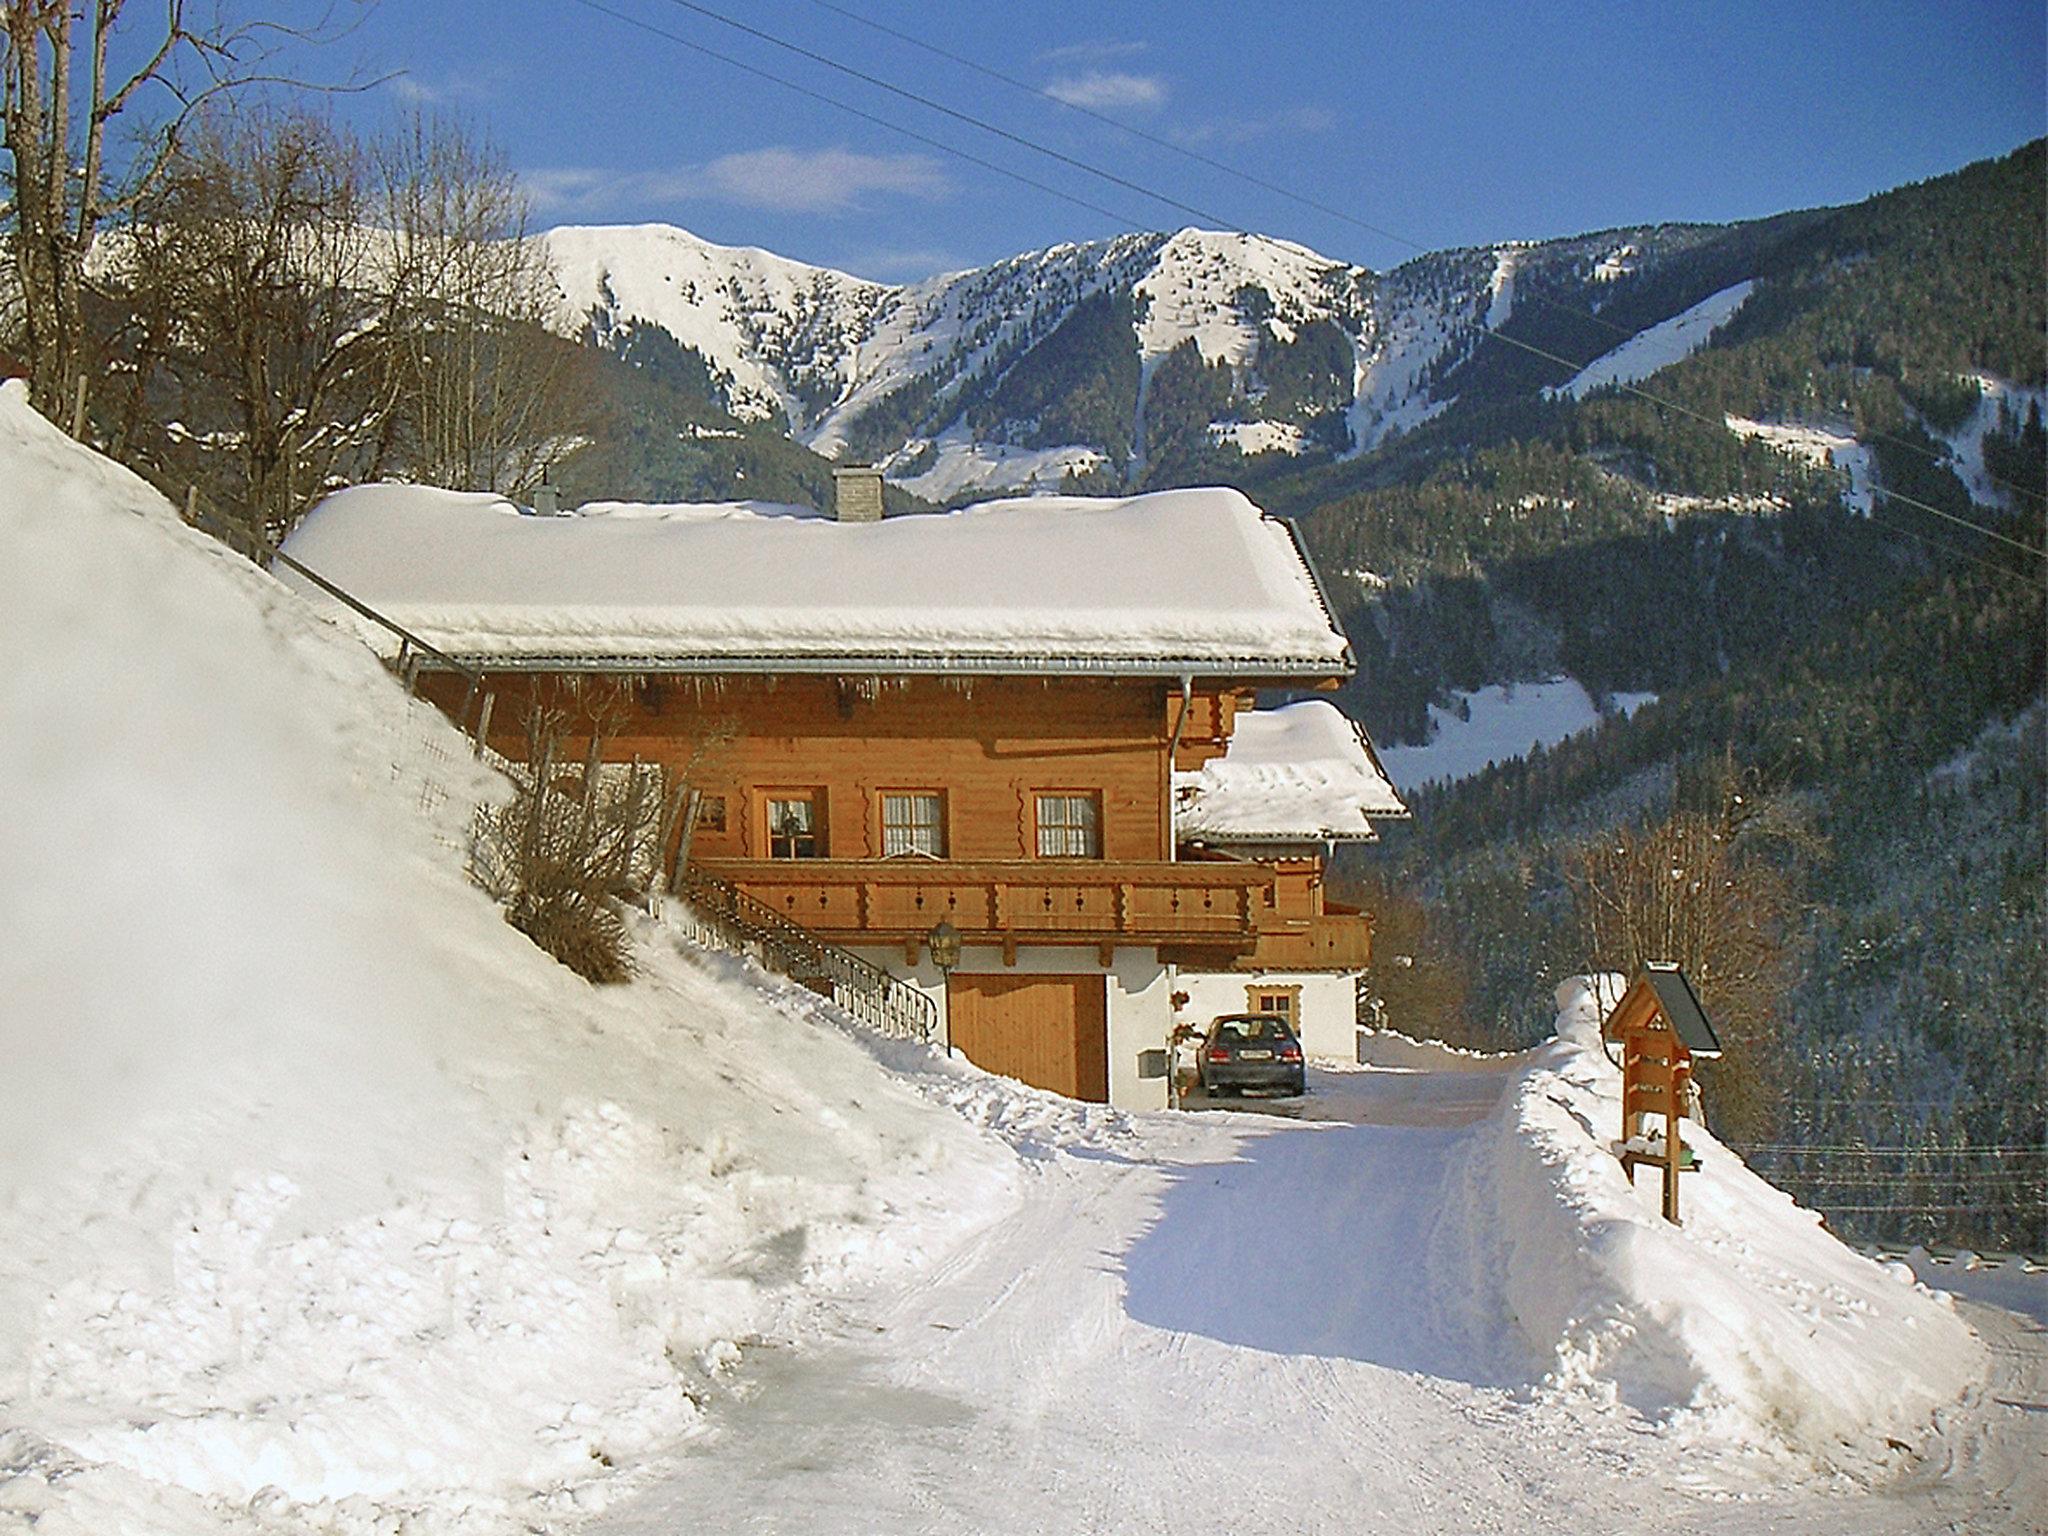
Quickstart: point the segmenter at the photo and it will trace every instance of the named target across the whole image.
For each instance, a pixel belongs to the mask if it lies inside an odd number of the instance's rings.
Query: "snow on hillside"
[[[1516,247],[1443,253],[1410,261],[1382,279],[1375,289],[1371,330],[1355,343],[1354,401],[1348,413],[1352,456],[1367,451],[1388,438],[1422,424],[1449,406],[1449,396],[1438,397],[1431,387],[1444,363],[1476,346],[1493,314],[1506,321],[1502,290],[1512,305],[1512,277],[1523,256]]]
[[[1260,235],[1206,231],[1184,228],[1165,242],[1149,270],[1135,285],[1141,312],[1136,329],[1142,358],[1149,363],[1191,339],[1206,363],[1224,362],[1239,370],[1252,365],[1266,336],[1291,341],[1294,327],[1314,317],[1345,317],[1356,312],[1355,291],[1364,270],[1321,256],[1299,245]],[[1272,302],[1272,313],[1257,324],[1240,309],[1237,294],[1248,285],[1262,289]]]
[[[1599,388],[1639,382],[1707,345],[1713,334],[1739,310],[1754,289],[1754,282],[1744,281],[1715,293],[1677,315],[1634,335],[1588,365],[1554,392],[1578,399]]]
[[[1421,745],[1399,745],[1380,748],[1379,756],[1392,782],[1405,794],[1423,786],[1470,777],[1491,766],[1527,756],[1534,745],[1548,748],[1599,723],[1603,714],[1583,686],[1569,677],[1536,682],[1490,685],[1475,692],[1458,694],[1452,707],[1429,706],[1429,739]],[[1615,694],[1610,701],[1610,711],[1627,715],[1655,698],[1653,694]]]
[[[630,227],[560,227],[541,236],[562,288],[565,329],[577,334],[595,313],[601,334],[625,320],[653,321],[730,378],[727,402],[736,415],[757,420],[783,409],[799,430],[805,423],[804,392],[835,396],[847,381],[847,361],[892,290],[883,285],[755,249],[720,247],[669,225]]]
[[[1008,444],[976,441],[963,426],[958,425],[930,441],[930,466],[907,476],[891,470],[890,478],[917,496],[939,505],[979,492],[994,490],[1058,491],[1069,471],[1084,476],[1107,462],[1099,450],[1079,445],[1041,449],[1016,448]],[[927,444],[921,441],[906,445],[909,454],[922,451]]]
[[[2000,430],[2003,417],[2023,426],[2031,410],[2048,416],[2048,390],[2025,387],[1982,373],[1968,376],[1978,387],[1979,399],[1967,420],[1954,433],[1945,433],[1915,413],[1922,426],[1948,448],[1952,465],[1975,503],[2009,509],[2014,500],[2012,491],[1993,477],[1984,462],[1984,440],[1987,434]]]
[[[1210,422],[1207,431],[1214,441],[1233,445],[1246,455],[1274,452],[1299,453],[1305,442],[1305,431],[1295,423],[1259,421]]]
[[[460,873],[468,806],[494,791],[440,717],[407,701],[367,649],[245,562],[183,526],[155,491],[47,426],[12,383],[0,398],[0,637],[14,661],[0,690],[0,923],[0,1031],[10,1066],[0,1077],[0,1528],[121,1532],[524,1530],[603,1501],[610,1469],[691,1431],[751,1340],[800,1328],[823,1294],[854,1279],[898,1275],[1011,1203],[1012,1160],[795,1003],[772,1003],[724,966],[690,959],[649,928],[633,986],[595,990],[537,952]]]
[[[1867,515],[1873,510],[1877,481],[1874,451],[1856,440],[1847,426],[1839,428],[1790,422],[1763,422],[1730,415],[1724,418],[1729,429],[1741,436],[1762,441],[1778,451],[1820,468],[1833,468],[1847,476],[1841,499],[1850,510]]]

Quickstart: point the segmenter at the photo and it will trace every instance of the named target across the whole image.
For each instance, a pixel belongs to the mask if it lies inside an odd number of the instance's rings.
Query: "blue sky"
[[[1607,3],[1481,4],[1042,0],[1013,3],[833,0],[839,5],[1326,203],[1423,247],[1554,236],[1637,221],[1734,219],[1858,197],[2016,147],[2048,126],[2041,3]],[[895,281],[1040,245],[1206,221],[1086,176],[729,30],[668,0],[601,0],[606,5],[1067,191],[1121,219],[1035,191],[566,0],[386,0],[320,67],[351,61],[404,75],[342,110],[367,117],[413,101],[461,116],[490,137],[530,184],[543,223],[670,221],[722,243],[751,244]],[[715,8],[1246,227],[1382,268],[1412,249],[945,62],[806,0],[703,0]]]

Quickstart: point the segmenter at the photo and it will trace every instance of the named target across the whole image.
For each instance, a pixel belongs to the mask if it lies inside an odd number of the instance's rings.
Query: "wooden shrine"
[[[1649,1164],[1663,1170],[1662,1213],[1672,1224],[1679,1224],[1679,1175],[1699,1166],[1692,1149],[1683,1142],[1679,1125],[1696,1102],[1692,1062],[1720,1056],[1720,1043],[1687,977],[1675,964],[1652,962],[1635,979],[1603,1025],[1603,1042],[1619,1046],[1623,1081],[1620,1159],[1632,1182],[1637,1164]]]

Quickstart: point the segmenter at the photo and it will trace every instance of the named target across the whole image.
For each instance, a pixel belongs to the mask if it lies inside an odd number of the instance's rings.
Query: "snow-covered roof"
[[[1239,715],[1226,754],[1194,772],[1175,773],[1177,836],[1212,843],[1275,843],[1371,840],[1375,835],[1371,817],[1405,817],[1408,813],[1360,727],[1327,701],[1312,700]]]
[[[493,495],[381,484],[341,491],[315,507],[284,547],[297,560],[452,656],[491,667],[719,671],[831,670],[1325,677],[1350,673],[1353,657],[1289,528],[1231,489],[1168,490],[1119,500],[1060,497],[999,500],[945,513],[847,525],[794,508],[747,502],[698,505],[590,504],[565,517],[536,517]]]

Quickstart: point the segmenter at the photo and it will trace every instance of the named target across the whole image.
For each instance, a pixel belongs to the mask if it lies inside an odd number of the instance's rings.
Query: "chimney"
[[[882,470],[876,466],[843,466],[834,468],[834,518],[841,523],[869,523],[882,521],[884,514]]]
[[[554,517],[560,515],[559,489],[546,479],[534,489],[534,515],[541,517]]]

